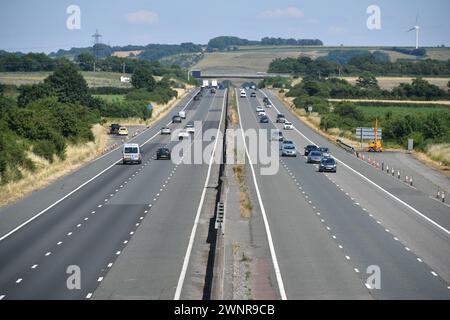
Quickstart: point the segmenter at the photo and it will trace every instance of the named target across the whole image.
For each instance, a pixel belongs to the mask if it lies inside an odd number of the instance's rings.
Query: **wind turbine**
[[[418,17],[417,15],[416,20],[415,26],[414,26],[406,32],[410,32],[415,30],[416,40],[415,44],[416,42],[415,48],[418,49],[419,47],[419,34],[420,26],[418,24]]]

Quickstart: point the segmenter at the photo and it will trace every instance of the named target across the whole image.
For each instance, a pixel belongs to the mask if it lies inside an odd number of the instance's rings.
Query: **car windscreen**
[[[283,148],[286,149],[290,150],[295,149],[294,145],[288,144],[289,145],[284,145]]]
[[[322,153],[320,152],[314,152],[314,151],[309,154],[312,156],[322,156]]]
[[[136,147],[125,147],[124,149],[124,153],[128,153],[127,154],[129,153],[134,154],[138,153],[138,148]]]
[[[335,163],[334,159],[328,158],[330,159],[325,159],[321,162],[324,164],[329,165],[334,165]]]

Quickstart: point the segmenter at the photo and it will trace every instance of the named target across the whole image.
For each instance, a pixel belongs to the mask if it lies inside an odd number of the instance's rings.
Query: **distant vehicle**
[[[216,88],[218,87],[218,81],[216,80],[212,80],[211,83],[211,87]]]
[[[182,118],[178,115],[174,115],[172,118],[172,123],[180,123],[182,122]]]
[[[285,121],[284,124],[284,130],[293,130],[294,128],[292,123],[288,121]]]
[[[169,149],[167,148],[160,148],[157,150],[156,157],[157,160],[164,159],[170,160],[171,158],[171,154]]]
[[[267,116],[265,111],[261,111],[259,112],[258,113],[259,118],[260,117],[263,116]]]
[[[264,105],[266,106],[264,107],[268,108],[272,108],[272,105],[269,103]]]
[[[320,163],[323,157],[321,152],[319,151],[311,151],[308,156],[307,161],[307,163]]]
[[[188,123],[185,127],[186,132],[190,133],[194,133],[195,131],[194,124],[192,123]]]
[[[207,80],[203,80],[203,85],[202,86],[207,88],[208,86],[209,88],[209,81]]]
[[[282,114],[278,114],[277,117],[276,122],[278,123],[282,123],[286,122],[285,116]]]
[[[127,136],[128,134],[128,129],[125,127],[120,127],[117,134],[121,136]]]
[[[264,111],[263,107],[259,106],[256,107],[256,111],[257,113],[263,111]]]
[[[200,96],[202,96],[198,94],[194,96],[194,101],[196,101],[200,100]]]
[[[184,111],[179,111],[178,115],[179,115],[180,118],[185,119],[186,119],[186,112]]]
[[[294,144],[282,144],[281,153],[282,158],[284,156],[296,157],[297,156],[297,152]]]
[[[269,103],[269,101],[268,97],[264,97],[263,100],[263,101],[265,104]]]
[[[255,90],[256,89],[256,85],[252,85],[251,88],[251,89]]]
[[[181,130],[183,131],[180,131],[178,135],[178,139],[181,140],[188,138],[190,138],[190,134],[185,130]]]
[[[266,116],[261,116],[260,119],[260,123],[269,123],[269,118]]]
[[[334,158],[328,157],[326,157],[322,159],[319,166],[319,172],[332,172],[336,173],[337,171],[337,164]]]
[[[272,133],[271,140],[278,141],[283,141],[284,139],[283,133],[281,131],[277,130],[276,131],[272,131]]]
[[[138,144],[132,143],[128,143],[130,144],[124,144],[122,154],[123,152],[123,164],[132,163],[142,164],[142,156],[141,152],[140,147]]]
[[[110,129],[110,134],[117,134],[119,129],[120,129],[121,125],[119,124],[111,124]]]
[[[308,156],[311,151],[317,151],[318,149],[319,148],[315,145],[307,145],[306,147],[305,145],[304,151],[304,155],[307,156]]]
[[[161,130],[161,135],[171,134],[171,129],[168,127],[163,127]]]
[[[329,148],[325,147],[319,147],[318,151],[322,152],[323,157],[329,157],[331,156]]]
[[[240,97],[242,98],[246,98],[246,92],[245,91],[241,91],[240,93]]]
[[[216,93],[216,89],[215,88],[211,88],[210,92],[211,94],[215,94]]]
[[[255,93],[254,91],[250,93],[250,97],[256,97],[256,91]]]

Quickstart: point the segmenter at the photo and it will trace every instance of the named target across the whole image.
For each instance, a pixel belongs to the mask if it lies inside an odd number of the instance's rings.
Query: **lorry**
[[[186,119],[186,113],[183,109],[181,112],[180,110],[178,114],[180,118],[185,119]]]
[[[203,82],[202,87],[207,88],[209,87],[209,81],[207,80],[203,80]]]
[[[211,85],[213,88],[217,88],[218,86],[218,81],[217,80],[213,80],[211,81]]]

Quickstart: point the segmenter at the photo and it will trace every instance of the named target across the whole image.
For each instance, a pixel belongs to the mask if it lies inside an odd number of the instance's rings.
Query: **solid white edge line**
[[[14,233],[21,229],[28,224],[45,213],[49,210],[63,201],[97,178],[116,165],[121,159],[119,159],[113,163],[105,169],[70,192],[52,204],[24,222],[7,233],[0,237],[0,242],[7,238]],[[146,144],[161,133],[157,132],[151,137],[142,144],[140,145],[142,146]],[[195,93],[189,100],[181,111],[183,111],[191,102],[195,95]],[[130,141],[138,137],[137,136],[130,140]],[[170,121],[167,125],[168,125],[172,122]],[[116,149],[110,152],[117,150]],[[155,125],[156,123],[152,124]],[[95,159],[98,160],[99,158]]]
[[[264,205],[263,204],[253,165],[251,161],[246,142],[244,134],[244,129],[242,125],[242,118],[240,112],[240,108],[238,96],[236,90],[236,95],[237,107],[242,136],[246,153],[252,173],[254,183],[257,195],[258,200],[263,218],[269,245],[271,255],[275,273],[281,297],[282,300],[287,300],[287,296],[285,290],[284,285],[281,274],[274,247],[271,233]]]
[[[197,228],[203,206],[207,188],[209,182],[212,166],[216,152],[217,146],[219,139],[215,139],[214,147],[209,164],[208,170],[200,200],[193,226],[189,240],[188,246],[185,254],[183,263],[176,289],[174,297],[174,300],[180,300],[181,294],[189,263],[190,257],[192,250],[195,238]],[[220,117],[218,130],[219,130],[222,122],[226,99],[225,99],[228,89],[226,89],[223,99],[223,103],[221,115]]]
[[[389,192],[359,172],[352,168],[348,165],[342,161],[335,157],[334,158],[345,167],[374,186],[388,195],[393,199],[397,201],[421,217],[433,225],[437,227],[448,235],[450,235],[450,231],[445,228],[410,205]],[[302,136],[308,141],[313,144],[319,145],[314,142],[308,138],[302,133],[294,126],[294,130]],[[266,95],[264,91],[260,90],[261,94],[262,92],[265,97],[267,97],[278,113],[280,113],[269,97]]]

